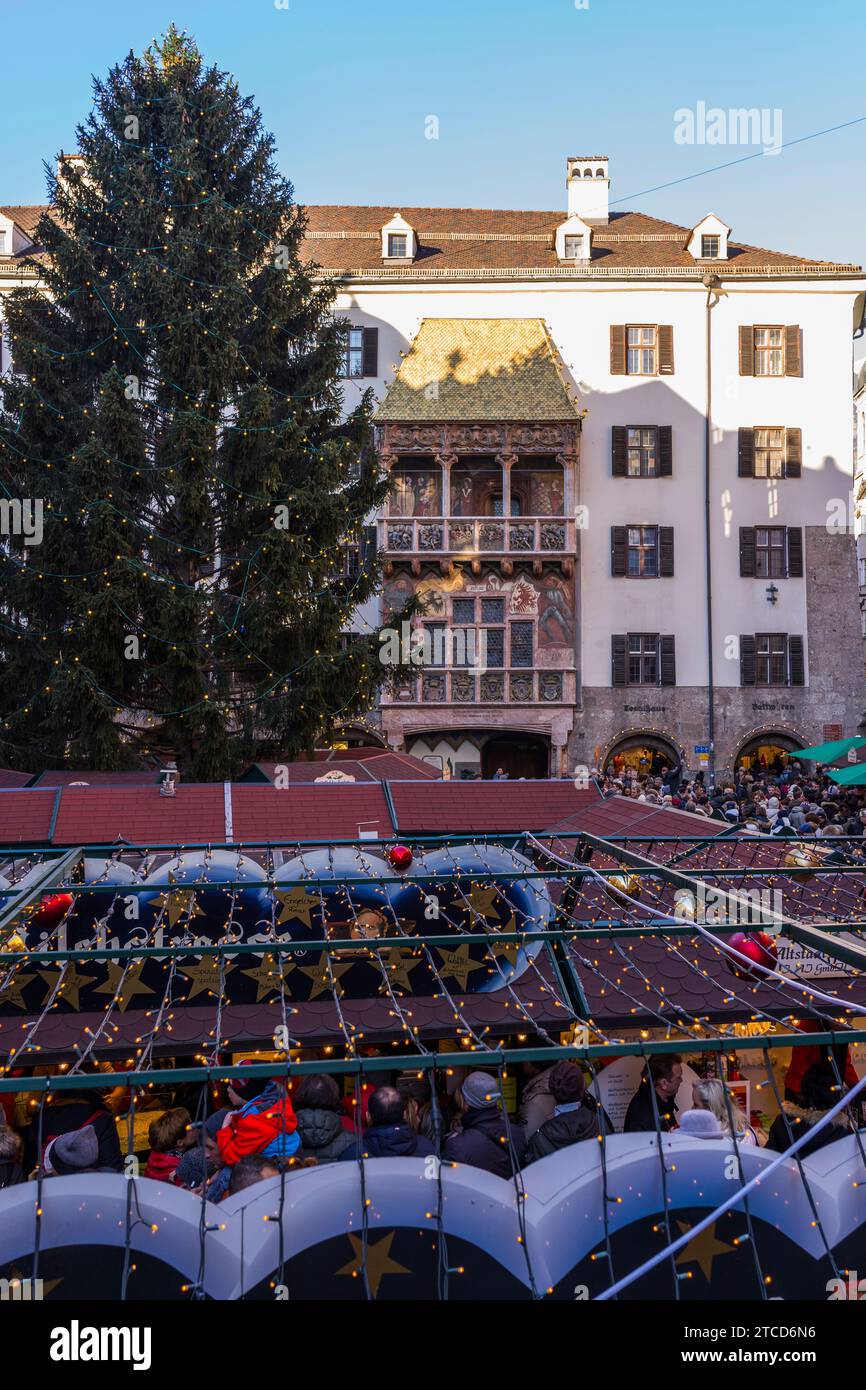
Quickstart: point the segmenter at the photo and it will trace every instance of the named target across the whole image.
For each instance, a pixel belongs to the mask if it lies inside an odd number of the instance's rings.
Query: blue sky
[[[681,109],[758,107],[780,112],[784,142],[866,115],[862,73],[866,17],[864,0],[727,0],[722,8],[681,0],[437,0],[429,5],[377,0],[292,0],[281,10],[270,0],[190,0],[186,3],[42,0],[37,8],[6,0],[1,6],[6,121],[0,197],[5,204],[43,201],[42,160],[74,145],[74,125],[90,104],[90,73],[101,73],[130,48],[140,49],[172,20],[194,32],[207,57],[234,71],[243,90],[254,95],[277,139],[280,163],[302,201],[540,208],[563,207],[566,154],[609,154],[613,201],[691,226],[710,209],[731,223],[736,237],[758,245],[836,260],[866,261],[866,123],[638,198],[646,190],[754,152],[751,146],[676,144],[674,112]],[[429,116],[439,119],[439,139],[424,138]]]

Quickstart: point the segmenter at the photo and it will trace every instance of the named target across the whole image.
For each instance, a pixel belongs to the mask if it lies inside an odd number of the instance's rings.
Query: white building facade
[[[379,450],[396,483],[378,534],[386,571],[381,609],[358,615],[372,628],[419,588],[428,606],[416,623],[486,637],[485,662],[436,660],[407,684],[382,696],[381,731],[390,746],[430,758],[454,776],[505,769],[513,776],[557,776],[616,763],[647,769],[672,760],[720,774],[742,759],[770,762],[797,747],[854,732],[864,703],[861,633],[852,598],[858,578],[850,508],[852,336],[863,317],[864,278],[860,269],[749,247],[714,213],[688,229],[638,213],[609,212],[609,164],[605,157],[568,159],[566,207],[557,212],[361,207],[308,207],[308,256],[338,281],[337,312],[349,322],[345,390],[347,407],[368,387],[376,394]],[[32,209],[0,209],[6,220],[8,253]],[[0,257],[0,289],[16,284],[14,256]]]

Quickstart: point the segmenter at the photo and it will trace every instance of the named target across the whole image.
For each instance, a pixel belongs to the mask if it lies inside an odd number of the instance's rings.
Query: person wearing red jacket
[[[245,1155],[258,1154],[285,1163],[296,1155],[300,1147],[296,1116],[284,1082],[277,1078],[256,1078],[234,1077],[229,1084],[229,1096],[233,1103],[241,1102],[239,1108],[229,1112],[217,1134],[217,1147],[223,1164],[232,1165]]]
[[[785,1076],[785,1099],[796,1103],[801,1091],[803,1078],[809,1069],[821,1061],[828,1061],[828,1049],[816,1046],[799,1045],[792,1047],[792,1059]],[[843,1042],[833,1046],[832,1050],[840,1076],[846,1087],[853,1087],[859,1079],[850,1056],[850,1050]],[[812,1032],[829,1031],[825,1023],[818,1019],[801,1019],[798,1024],[798,1031],[808,1033]]]

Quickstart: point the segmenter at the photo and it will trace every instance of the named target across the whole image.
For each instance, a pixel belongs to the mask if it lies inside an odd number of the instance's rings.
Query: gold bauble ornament
[[[640,898],[642,890],[642,885],[638,876],[633,874],[615,874],[606,879],[606,888],[619,890],[608,894],[617,901],[621,900],[619,895],[623,894],[634,899]]]
[[[784,863],[786,867],[799,869],[812,868],[820,861],[814,852],[803,846],[793,847],[785,856]],[[813,874],[798,874],[797,878],[806,883],[812,878]]]
[[[5,951],[25,951],[27,948],[24,938],[18,932],[14,932],[3,944],[1,948]]]
[[[679,919],[689,921],[694,921],[697,915],[697,903],[694,893],[686,889],[679,889],[675,894],[673,916]]]

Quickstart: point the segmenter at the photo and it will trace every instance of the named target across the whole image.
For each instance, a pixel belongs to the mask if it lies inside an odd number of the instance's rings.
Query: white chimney
[[[567,158],[567,207],[569,217],[576,214],[588,223],[606,225],[609,221],[609,161],[607,156]]]

